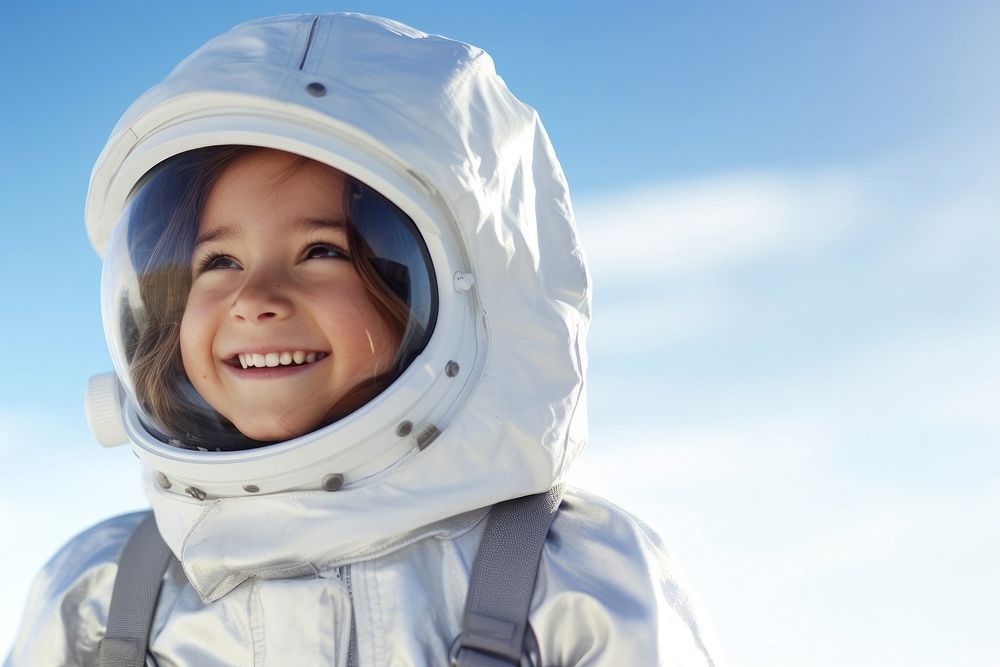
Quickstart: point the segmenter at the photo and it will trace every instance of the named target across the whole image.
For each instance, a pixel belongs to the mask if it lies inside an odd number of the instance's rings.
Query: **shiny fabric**
[[[355,665],[392,667],[444,665],[459,628],[471,566],[491,503],[548,489],[561,481],[586,442],[586,338],[590,315],[590,281],[577,234],[565,178],[536,113],[511,95],[486,54],[473,47],[371,16],[337,15],[278,17],[244,24],[206,44],[134,104],[120,122],[94,170],[88,202],[88,227],[94,247],[102,253],[120,210],[104,210],[102,191],[129,188],[113,182],[126,157],[141,150],[160,129],[182,126],[179,117],[215,118],[226,133],[265,106],[281,103],[282,121],[304,132],[323,126],[373,155],[370,178],[414,178],[426,185],[427,209],[437,210],[440,235],[455,234],[474,281],[478,371],[462,388],[432,444],[391,459],[363,460],[370,449],[350,441],[333,425],[302,448],[275,446],[271,464],[293,470],[304,447],[328,448],[361,471],[335,492],[302,489],[246,495],[228,493],[188,494],[183,484],[158,484],[159,453],[144,448],[145,486],[162,536],[181,564],[167,573],[152,630],[151,655],[159,666]],[[529,618],[544,666],[720,666],[712,634],[676,565],[658,538],[641,523],[602,499],[570,489],[547,538]],[[5,666],[92,665],[104,627],[119,551],[138,515],[110,519],[74,539],[42,571],[32,592],[20,634]],[[327,94],[312,98],[303,84],[321,80]],[[204,480],[224,464],[206,454]],[[182,147],[185,151],[214,139],[203,132]],[[458,324],[439,320],[435,336]]]
[[[447,665],[449,647],[458,633],[471,564],[485,524],[486,511],[473,511],[412,532],[364,559],[340,563],[313,564],[313,572],[289,578],[279,571],[245,581],[214,602],[204,602],[179,568],[168,570],[153,625],[150,649],[153,663],[162,667],[255,667],[297,665],[349,665],[352,652],[357,665],[407,667]],[[571,488],[550,532],[542,558],[530,618],[544,666],[595,665],[610,667],[637,665],[721,666],[713,639],[673,559],[658,538],[632,516],[596,497]],[[44,568],[32,592],[23,629],[6,666],[92,665],[103,629],[116,569],[115,558],[129,532],[142,515],[134,514],[110,519],[74,539]],[[225,567],[222,563],[196,563],[200,566]]]

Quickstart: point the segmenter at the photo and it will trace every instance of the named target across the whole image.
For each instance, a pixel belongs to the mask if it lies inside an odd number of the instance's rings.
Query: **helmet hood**
[[[294,503],[277,512],[302,512],[303,504],[353,525],[348,535],[316,547],[328,557],[370,547],[377,541],[460,512],[545,489],[561,480],[586,440],[585,344],[590,314],[590,281],[576,231],[566,181],[536,112],[512,96],[486,53],[467,44],[423,33],[389,20],[351,14],[281,16],[243,24],[205,44],[127,109],[93,170],[86,208],[87,229],[93,247],[109,263],[109,239],[141,180],[151,169],[180,153],[209,146],[251,145],[295,153],[337,168],[382,194],[410,218],[425,242],[438,294],[436,325],[424,349],[388,389],[357,411],[306,436],[248,451],[206,452],[178,449],[162,442],[146,429],[129,391],[118,392],[125,429],[148,473],[157,518],[166,502],[185,507],[191,522],[176,518],[159,524],[174,552],[198,548],[192,526],[210,516],[253,516],[249,502]],[[378,522],[349,519],[362,511],[377,512]],[[117,361],[116,372],[127,388],[128,370]],[[105,308],[105,329],[114,326],[116,314]],[[219,587],[203,581],[202,594]]]

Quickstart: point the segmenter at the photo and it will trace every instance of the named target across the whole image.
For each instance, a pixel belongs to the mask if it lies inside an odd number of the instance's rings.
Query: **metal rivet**
[[[398,426],[396,432],[398,436],[402,437],[408,435],[412,430],[413,423],[409,421],[402,421]]]
[[[313,82],[306,85],[306,90],[311,96],[316,97],[321,97],[325,96],[326,92],[326,87],[321,83],[317,82]]]
[[[465,293],[472,289],[475,283],[475,278],[472,274],[461,272],[456,272],[453,277],[453,285],[456,292],[461,293]]]
[[[337,473],[333,473],[325,476],[322,481],[322,487],[327,491],[336,491],[343,487],[344,481],[344,475]]]
[[[197,500],[201,501],[205,500],[207,496],[206,492],[196,487],[187,487],[184,492]]]
[[[171,488],[172,484],[168,478],[163,472],[157,471],[156,474],[156,479],[158,483],[162,488],[167,489]]]
[[[246,484],[242,487],[245,492],[251,493],[256,493],[260,490],[258,486],[251,484]]]
[[[421,427],[420,432],[414,436],[418,449],[422,451],[434,441],[440,434],[440,430],[433,424],[426,424]]]
[[[453,377],[457,376],[460,370],[460,367],[458,363],[454,361],[449,361],[446,366],[445,372],[448,377]]]

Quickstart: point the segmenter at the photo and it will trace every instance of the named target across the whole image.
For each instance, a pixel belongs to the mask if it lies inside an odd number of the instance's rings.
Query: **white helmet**
[[[126,438],[163,489],[205,500],[293,491],[359,489],[391,476],[394,490],[418,489],[432,475],[477,493],[459,493],[469,507],[545,489],[559,479],[585,440],[584,392],[585,338],[589,317],[589,280],[575,230],[565,180],[535,112],[512,96],[484,52],[462,43],[424,34],[392,21],[350,14],[282,16],[243,24],[207,43],[133,104],[120,121],[94,168],[87,200],[86,223],[91,242],[104,261],[101,308],[116,375],[95,378],[88,396],[91,420],[100,441],[113,444]],[[191,275],[191,249],[199,215],[198,202],[186,213],[194,222],[173,265],[163,259],[162,242],[183,204],[208,192],[200,165],[260,149],[299,155],[346,174],[350,223],[380,284],[406,305],[391,365],[361,403],[331,413],[309,432],[287,440],[248,438],[206,400],[178,363],[155,366],[160,376],[141,375],[138,360],[164,327],[179,326],[185,295],[166,310],[150,277],[158,270]],[[148,388],[159,380],[183,418],[175,421],[151,400]],[[296,365],[309,350],[291,350],[275,363]],[[442,497],[441,517],[461,510]]]

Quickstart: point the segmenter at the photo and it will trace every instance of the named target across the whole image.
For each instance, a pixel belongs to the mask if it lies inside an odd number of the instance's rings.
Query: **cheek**
[[[366,353],[372,354],[372,345],[368,343],[368,336],[371,335],[371,341],[374,346],[374,352],[373,356],[382,370],[395,358],[399,343],[399,338],[394,329],[378,309],[366,303],[366,307],[360,307],[359,321],[364,321]]]
[[[205,355],[211,351],[211,338],[208,324],[209,320],[206,313],[200,312],[196,301],[189,300],[180,323],[179,344],[183,365],[190,378],[194,378],[199,366],[204,363]]]
[[[193,367],[195,358],[195,338],[192,331],[191,318],[186,317],[182,319],[179,338],[179,342],[182,364],[189,377],[194,377],[196,374]]]
[[[383,360],[392,358],[395,354],[398,343],[393,329],[363,291],[353,291],[337,299],[329,300],[323,309],[326,334],[333,343],[361,358],[370,358],[374,356]],[[373,345],[375,355],[371,354]]]

